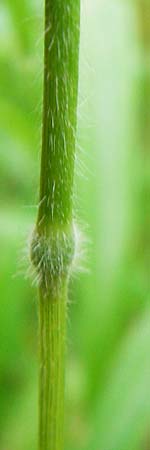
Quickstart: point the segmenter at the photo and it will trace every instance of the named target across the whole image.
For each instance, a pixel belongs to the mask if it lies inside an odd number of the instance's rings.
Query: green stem
[[[149,0],[138,0],[137,7],[137,13],[139,29],[139,35],[140,49],[142,73],[140,79],[139,90],[138,88],[139,96],[139,107],[138,126],[141,168],[140,203],[141,208],[140,211],[140,231],[139,235],[138,248],[144,264],[145,285],[149,286],[149,257],[150,245],[149,232],[150,226],[149,207],[150,185],[149,177],[150,159],[150,125],[149,127],[150,119],[150,79],[149,64],[150,42],[150,4]]]
[[[139,33],[139,37],[141,53],[142,76],[140,90],[140,112],[139,125],[141,144],[144,156],[149,157],[150,143],[150,129],[149,125],[150,111],[150,84],[149,63],[150,41],[150,4],[149,0],[138,0],[138,15]]]
[[[62,299],[52,303],[50,298],[43,299],[43,295],[40,295],[40,304],[39,302],[40,310],[40,377],[39,388],[40,392],[39,425],[39,446],[40,450],[51,449],[56,450],[64,448],[63,447],[64,405],[64,389],[65,343],[66,321],[66,306],[64,298],[66,298],[66,292],[62,292]]]
[[[40,200],[37,221],[31,244],[31,258],[36,270],[36,275],[39,282],[39,299],[40,343],[39,416],[39,450],[63,450],[64,442],[64,402],[66,314],[67,288],[74,252],[74,237],[72,217],[72,205],[74,170],[76,128],[77,114],[78,72],[79,46],[80,10],[80,0],[45,0],[45,39],[44,62],[44,86],[42,143],[40,189]]]
[[[80,0],[46,0],[45,5],[45,47],[44,94],[43,127],[40,192],[40,198],[42,201],[39,208],[38,223],[39,228],[41,220],[43,230],[43,221],[46,229],[53,223],[66,224],[71,221],[72,213],[73,180],[74,170],[75,144],[77,110],[78,72],[79,25],[80,7]]]

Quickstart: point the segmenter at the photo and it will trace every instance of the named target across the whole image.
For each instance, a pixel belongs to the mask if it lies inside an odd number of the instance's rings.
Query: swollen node
[[[56,231],[50,231],[48,236],[39,234],[36,228],[33,233],[31,243],[30,250],[30,254],[31,260],[36,272],[36,276],[38,277],[40,287],[47,293],[49,291],[53,292],[59,288],[62,282],[67,281],[71,272],[72,265],[74,257],[75,248],[74,235],[73,231],[69,232],[55,230]]]

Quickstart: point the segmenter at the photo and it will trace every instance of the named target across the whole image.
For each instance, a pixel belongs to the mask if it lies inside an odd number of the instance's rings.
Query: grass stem
[[[80,14],[80,0],[45,0],[45,29],[44,74],[43,122],[40,187],[40,200],[37,221],[31,244],[31,258],[36,270],[36,274],[39,284],[40,359],[39,400],[39,450],[62,450],[64,446],[64,403],[65,381],[65,356],[67,288],[74,252],[73,214],[72,209],[75,149],[77,112],[78,76],[79,44]]]

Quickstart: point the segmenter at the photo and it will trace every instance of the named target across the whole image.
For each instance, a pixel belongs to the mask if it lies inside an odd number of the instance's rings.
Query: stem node
[[[48,235],[39,233],[37,229],[34,231],[31,243],[31,260],[34,267],[36,271],[36,274],[38,277],[40,287],[45,294],[51,293],[51,299],[57,298],[62,283],[67,282],[71,271],[72,264],[74,257],[74,251],[75,245],[73,227],[71,227],[66,231],[64,227],[61,229],[57,229],[51,226],[51,228]]]

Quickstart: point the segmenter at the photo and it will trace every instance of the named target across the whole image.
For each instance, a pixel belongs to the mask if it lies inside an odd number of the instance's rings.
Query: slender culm
[[[72,208],[74,169],[76,132],[77,111],[78,74],[80,16],[80,0],[45,0],[44,88],[43,103],[43,120],[40,189],[40,197],[37,220],[31,243],[31,259],[34,266],[39,285],[39,320],[40,366],[39,389],[39,450],[62,450],[64,446],[64,398],[65,364],[66,318],[67,287],[73,259],[75,243],[74,238],[73,213]]]

